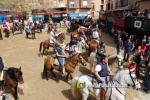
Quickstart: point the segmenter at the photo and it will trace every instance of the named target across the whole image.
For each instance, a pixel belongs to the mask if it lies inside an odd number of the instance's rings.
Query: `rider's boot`
[[[64,76],[63,69],[64,68],[60,68],[60,72],[62,76]]]
[[[105,98],[106,90],[104,89],[102,89],[101,94],[101,99],[99,100],[105,100]]]

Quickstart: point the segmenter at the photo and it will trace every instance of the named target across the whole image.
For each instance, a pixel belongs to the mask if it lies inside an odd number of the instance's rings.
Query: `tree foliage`
[[[4,9],[11,12],[25,12],[29,10],[29,8],[26,2],[24,1],[26,0],[0,0],[1,9]]]

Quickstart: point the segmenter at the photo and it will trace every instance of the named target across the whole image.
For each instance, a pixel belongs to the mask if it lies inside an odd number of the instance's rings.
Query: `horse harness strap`
[[[125,97],[125,93],[124,95],[117,87],[115,87],[117,91]],[[120,84],[117,80],[115,81],[118,82]]]

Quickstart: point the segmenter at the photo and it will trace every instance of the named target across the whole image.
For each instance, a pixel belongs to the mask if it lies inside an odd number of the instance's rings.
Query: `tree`
[[[5,9],[10,12],[18,13],[18,12],[25,12],[29,10],[29,8],[26,2],[25,2],[25,0],[0,0],[0,5],[1,5],[1,7],[3,7],[3,9]],[[1,9],[2,9],[2,8]]]

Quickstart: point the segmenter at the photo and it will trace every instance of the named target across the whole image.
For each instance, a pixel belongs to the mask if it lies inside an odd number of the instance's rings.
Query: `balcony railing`
[[[128,6],[131,0],[125,0],[122,2],[120,1],[116,2],[116,8],[123,7],[124,7]]]

